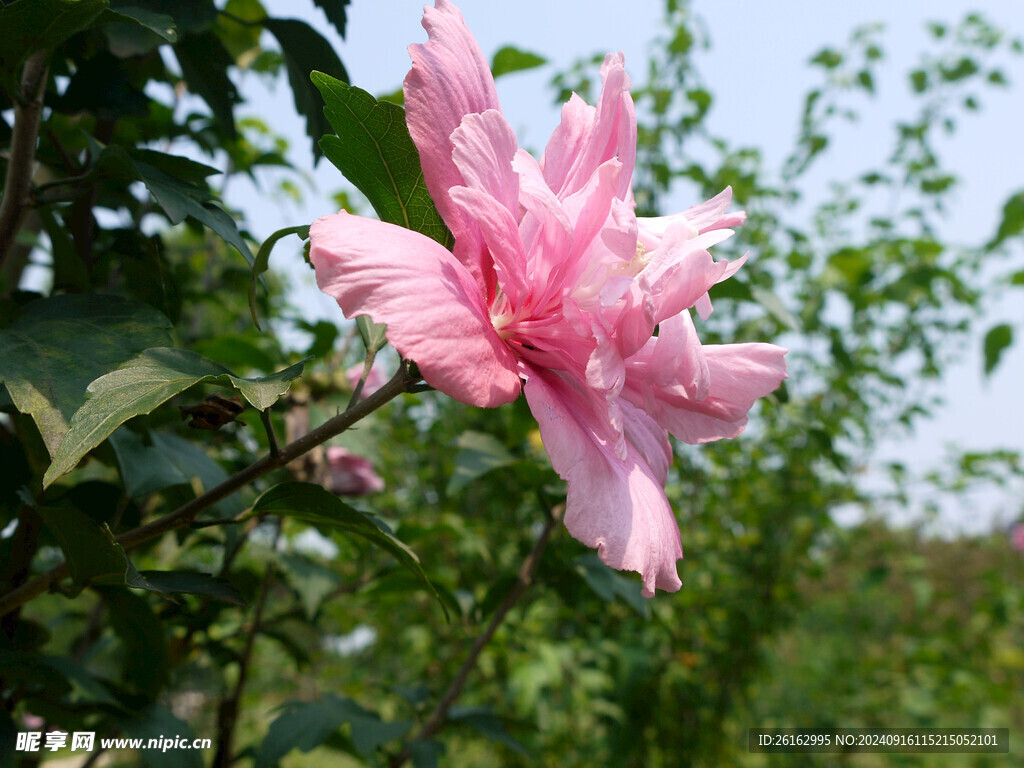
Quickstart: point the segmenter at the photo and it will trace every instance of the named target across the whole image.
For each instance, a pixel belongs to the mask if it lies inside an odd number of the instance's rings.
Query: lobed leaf
[[[322,73],[314,72],[311,77],[323,96],[326,117],[338,135],[324,135],[319,144],[326,156],[370,201],[381,220],[419,232],[448,247],[453,240],[426,189],[418,152],[406,127],[404,109],[396,104],[377,100],[370,94]]]
[[[189,351],[163,347],[146,349],[117,370],[98,378],[89,385],[90,398],[76,411],[44,477],[44,488],[75,467],[79,460],[101,443],[119,426],[131,418],[148,413],[175,395],[199,383],[211,383],[234,387],[258,410],[265,410],[289,389],[291,381],[301,375],[305,360],[267,377],[239,378],[222,365]]]
[[[146,348],[168,343],[170,323],[160,312],[146,305],[118,297],[96,294],[69,294],[38,300],[27,305],[12,325],[0,332],[0,382],[5,383],[16,409],[33,417],[51,457],[55,454],[73,416],[82,405],[90,382],[111,371]]]

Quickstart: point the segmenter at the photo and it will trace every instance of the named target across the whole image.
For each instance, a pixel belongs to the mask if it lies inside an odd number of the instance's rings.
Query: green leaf
[[[307,618],[313,620],[323,600],[342,583],[340,576],[330,567],[299,554],[284,554],[279,556],[282,571],[297,594]]]
[[[124,682],[151,701],[155,698],[166,681],[170,667],[163,624],[144,597],[122,588],[112,587],[96,587],[107,610],[107,621],[123,644],[120,656],[124,661]]]
[[[260,328],[257,317],[255,304],[256,300],[257,281],[267,270],[269,266],[269,258],[275,244],[284,237],[291,234],[296,234],[303,240],[309,240],[309,225],[298,225],[277,230],[266,239],[260,248],[252,264],[252,275],[249,290],[249,305],[251,316],[256,327]]]
[[[124,584],[128,565],[128,560],[123,548],[115,541],[108,527],[97,522],[78,510],[67,508],[38,508],[38,512],[60,545],[66,559],[73,580],[82,587],[92,584]]]
[[[411,725],[410,721],[386,722],[348,698],[330,694],[320,700],[309,702],[289,701],[280,708],[281,714],[272,722],[256,756],[255,768],[275,768],[283,757],[294,749],[308,752],[322,745],[344,724],[351,723],[352,742],[359,753],[367,757],[380,745],[403,735]]]
[[[347,22],[347,7],[350,3],[350,0],[314,0],[314,4],[318,7],[322,9],[328,20],[335,27],[342,38],[345,38]]]
[[[137,498],[174,486],[187,485],[201,492],[217,486],[228,478],[228,474],[201,446],[170,433],[150,432],[147,440],[123,426],[114,432],[109,439],[119,466],[125,494],[131,498]],[[224,517],[235,517],[247,508],[239,494],[233,494],[213,506]]]
[[[159,169],[142,162],[136,162],[135,166],[141,179],[164,211],[172,224],[180,223],[186,216],[190,216],[204,224],[239,251],[251,265],[253,258],[248,246],[240,234],[233,218],[224,210],[208,200],[211,196],[208,190],[184,183]]]
[[[451,495],[457,493],[467,485],[483,475],[497,468],[513,464],[518,461],[499,441],[489,434],[472,431],[467,431],[458,438],[457,445],[459,450],[455,458],[455,470],[448,484],[447,493]]]
[[[4,80],[9,94],[14,95],[17,71],[24,60],[35,51],[42,49],[52,50],[76,33],[90,26],[106,7],[108,0],[32,0],[28,3],[24,1],[0,6],[0,79]]]
[[[810,59],[810,63],[820,66],[828,70],[834,69],[842,63],[843,59],[842,54],[835,50],[830,48],[824,48]]]
[[[444,744],[433,739],[422,740],[421,738],[413,741],[409,742],[408,747],[410,751],[413,768],[438,768],[440,757],[446,752]]]
[[[189,216],[204,224],[240,252],[250,265],[254,260],[248,245],[242,237],[233,218],[215,203],[205,178],[220,171],[188,159],[151,150],[126,149],[115,145],[105,146],[93,142],[91,149],[95,160],[82,183],[93,183],[109,179],[123,182],[142,181],[172,224],[178,224]],[[59,196],[50,199],[63,199]]]
[[[304,22],[292,19],[266,19],[263,26],[273,34],[281,46],[297,111],[306,118],[307,135],[312,139],[315,159],[319,159],[322,147],[317,141],[330,130],[330,126],[324,114],[320,95],[310,79],[311,73],[318,71],[345,82],[349,80],[348,73],[329,42],[313,28]]]
[[[915,70],[910,73],[911,84],[914,92],[919,94],[925,91],[928,85],[928,76],[926,72],[922,70]]]
[[[607,602],[620,599],[645,619],[650,617],[650,603],[642,596],[640,583],[626,578],[603,563],[595,553],[590,553],[577,557],[573,562],[573,569],[599,598]]]
[[[1018,235],[1024,230],[1024,190],[1010,197],[1004,205],[1001,222],[993,239],[985,247],[991,249],[1001,245],[1005,240]]]
[[[177,41],[178,37],[175,22],[171,16],[148,9],[135,6],[128,6],[116,8],[106,8],[99,17],[99,23],[129,23],[151,31],[166,41],[173,43]]]
[[[1012,344],[1013,338],[1013,330],[1010,325],[1005,323],[994,326],[986,334],[983,345],[984,353],[984,372],[986,376],[990,375],[998,364],[1006,348]]]
[[[448,614],[444,603],[426,576],[415,553],[406,545],[394,536],[383,522],[346,504],[336,496],[319,485],[300,482],[285,482],[268,489],[255,502],[250,513],[252,517],[270,514],[297,519],[316,526],[323,526],[363,538],[394,556],[401,564],[415,575],[419,582],[428,588]]]
[[[301,375],[305,360],[267,377],[245,378],[237,377],[224,366],[189,351],[163,347],[146,350],[115,371],[98,378],[90,384],[88,390],[92,395],[74,415],[67,433],[62,440],[44,477],[44,488],[72,469],[82,457],[102,442],[119,426],[132,417],[148,413],[175,395],[201,382],[235,387],[257,410],[265,410],[289,389],[290,382]]]
[[[418,153],[406,127],[404,110],[395,104],[377,101],[369,93],[316,71],[311,77],[323,96],[326,115],[337,134],[324,136],[319,142],[324,154],[370,201],[381,220],[417,231],[448,247],[453,240],[426,189]]]
[[[75,294],[41,299],[28,304],[12,325],[0,332],[0,381],[4,382],[17,409],[32,416],[51,456],[55,454],[73,416],[84,402],[88,384],[148,347],[169,343],[169,320],[149,306],[114,296]]]
[[[228,70],[234,63],[230,54],[216,35],[209,31],[186,35],[173,47],[189,90],[203,98],[210,107],[217,122],[231,140],[237,136],[233,112],[234,105],[241,101],[236,88],[228,76]]]
[[[109,51],[118,58],[125,59],[146,54],[167,42],[174,43],[179,39],[174,19],[170,16],[150,9],[133,6],[105,9],[99,19],[104,34],[107,38]]]
[[[367,315],[361,315],[356,318],[357,327],[365,348],[369,354],[369,351],[375,353],[385,346],[387,342],[386,335],[386,325],[373,322]]]
[[[146,589],[166,595],[183,593],[201,595],[239,606],[245,606],[246,602],[240,593],[225,580],[205,573],[189,571],[147,571],[137,572],[147,583]]]
[[[780,298],[773,292],[761,286],[751,286],[751,294],[755,301],[761,304],[779,323],[793,331],[799,332],[800,328],[798,320],[785,306]]]
[[[126,737],[143,740],[147,744],[152,738],[158,745],[162,737],[165,744],[179,737],[191,744],[196,734],[190,725],[177,717],[168,709],[163,706],[155,704],[148,707],[137,716],[122,723],[121,727]],[[160,749],[144,749],[138,751],[138,757],[148,768],[204,768],[204,751],[196,749],[170,749],[166,750]]]
[[[522,757],[530,757],[530,754],[522,744],[508,733],[505,726],[505,721],[488,707],[478,706],[474,707],[452,707],[447,716],[449,722],[459,723],[472,727],[490,740],[507,746]]]
[[[510,46],[505,46],[497,51],[492,60],[491,67],[493,78],[497,78],[510,73],[532,69],[546,64],[547,60],[542,56]]]

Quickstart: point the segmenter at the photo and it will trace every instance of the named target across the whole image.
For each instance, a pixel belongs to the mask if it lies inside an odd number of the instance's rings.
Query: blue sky
[[[777,172],[793,143],[804,94],[818,82],[807,60],[825,44],[843,46],[852,28],[875,20],[884,24],[885,65],[875,99],[861,101],[863,117],[855,126],[841,127],[810,181],[824,190],[828,179],[847,177],[874,161],[880,164],[891,145],[894,120],[913,115],[905,74],[927,46],[926,20],[954,23],[978,6],[998,26],[1018,35],[1024,33],[1019,4],[1015,0],[902,2],[866,0],[855,4],[814,0],[695,0],[692,8],[705,24],[712,46],[696,60],[705,85],[716,96],[709,128],[736,143],[760,147],[767,170]],[[636,80],[642,80],[650,42],[659,34],[662,0],[517,0],[513,3],[465,0],[458,3],[487,57],[506,43],[547,56],[550,66],[498,81],[502,107],[524,146],[541,148],[559,118],[548,83],[554,72],[582,56],[622,50]],[[1019,145],[1024,64],[1019,57],[1005,69],[1014,90],[984,94],[979,115],[961,123],[951,140],[939,142],[941,157],[962,179],[942,235],[958,243],[982,243],[995,231],[1003,201],[1024,183]],[[1024,370],[1024,344],[1012,348],[991,380],[981,377],[980,337],[974,337],[942,386],[948,405],[913,436],[883,444],[879,456],[904,459],[921,472],[941,458],[947,445],[980,450],[1000,446],[1024,451],[1024,409],[1006,407],[1016,400]],[[349,13],[348,43],[336,38],[310,0],[263,0],[272,15],[309,19],[334,41],[355,84],[376,94],[398,88],[409,66],[406,45],[426,39],[420,24],[421,0],[353,0]],[[257,237],[332,212],[329,195],[341,186],[336,170],[323,161],[312,178],[321,194],[308,193],[302,206],[271,200],[239,181],[230,186],[229,202],[244,209]],[[308,165],[308,143],[285,86],[269,92],[251,77],[242,85],[253,111],[292,141],[296,162]],[[945,527],[971,529],[1021,511],[1005,505],[1005,497],[987,493],[970,512],[944,508]],[[302,291],[302,306],[326,317],[340,317],[333,301],[313,291]],[[1022,329],[1020,312],[1009,300],[992,305],[993,320],[1013,320]],[[286,269],[296,260],[281,247],[271,261],[274,268]],[[299,279],[309,278],[307,271],[288,269]],[[697,201],[679,198],[679,209]]]

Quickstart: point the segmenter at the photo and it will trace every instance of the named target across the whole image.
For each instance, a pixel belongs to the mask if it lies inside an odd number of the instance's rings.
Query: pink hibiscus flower
[[[596,549],[606,565],[641,573],[644,596],[681,587],[675,562],[682,557],[680,533],[663,488],[673,456],[667,433],[691,444],[735,436],[744,428],[751,405],[785,379],[784,349],[768,344],[700,345],[688,308],[705,317],[711,310],[707,289],[732,275],[743,262],[714,261],[706,249],[732,235],[728,227],[744,222],[744,213],[728,214],[731,189],[679,215],[649,219],[635,217],[631,184],[636,148],[636,120],[622,55],[608,55],[602,67],[603,88],[596,108],[572,96],[540,162],[521,149],[500,108],[489,67],[456,6],[443,0],[423,12],[428,43],[409,46],[413,64],[404,85],[409,130],[420,154],[426,186],[455,239],[454,253],[415,231],[343,213],[320,218],[311,228],[311,258],[320,288],[335,298],[348,318],[364,314],[387,326],[387,338],[402,355],[415,361],[427,383],[465,403],[490,407],[513,401],[523,388],[554,469],[569,483],[564,523],[575,538]]]
[[[338,495],[359,496],[383,490],[385,486],[384,480],[376,474],[371,461],[340,446],[330,446],[325,450],[329,469],[328,487],[331,492]]]

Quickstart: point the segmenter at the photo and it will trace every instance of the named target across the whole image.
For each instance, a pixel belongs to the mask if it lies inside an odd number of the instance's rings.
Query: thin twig
[[[506,597],[496,610],[484,632],[475,640],[466,659],[446,691],[431,714],[411,741],[415,741],[429,738],[437,732],[443,724],[448,712],[459,696],[468,678],[475,666],[483,650],[490,641],[507,614],[523,595],[531,584],[543,551],[551,534],[561,517],[561,509],[557,508],[548,513],[548,518],[533,548],[522,564],[516,582]],[[413,755],[408,745],[404,750],[389,761],[389,768],[399,768]]]
[[[9,160],[2,198],[0,202],[0,267],[11,251],[25,211],[30,202],[29,194],[48,72],[47,53],[44,49],[30,55],[24,66],[21,85],[21,93],[16,94]],[[15,286],[4,286],[3,290],[14,290]],[[13,277],[0,270],[0,276]]]
[[[262,476],[289,463],[314,447],[339,434],[355,423],[407,390],[417,380],[410,374],[407,361],[403,361],[399,371],[380,389],[350,409],[332,418],[304,436],[281,448],[277,457],[268,455],[259,459],[218,485],[163,517],[129,531],[117,537],[118,543],[128,550],[170,531],[189,525],[199,513]],[[38,597],[71,573],[66,562],[5,594],[0,600],[0,616]]]
[[[280,455],[280,451],[271,418],[270,409],[268,408],[260,412],[260,417],[265,429],[267,435],[270,455],[275,458]]]
[[[223,699],[218,710],[218,739],[217,748],[213,763],[213,768],[227,768],[233,763],[234,737],[240,701],[243,693],[252,656],[255,639],[262,627],[262,618],[274,573],[274,563],[270,560],[265,571],[260,590],[254,609],[252,621],[247,632],[243,649],[238,661],[239,666],[238,677],[233,690],[227,698]],[[271,549],[275,552],[281,531],[280,521],[278,521]]]

